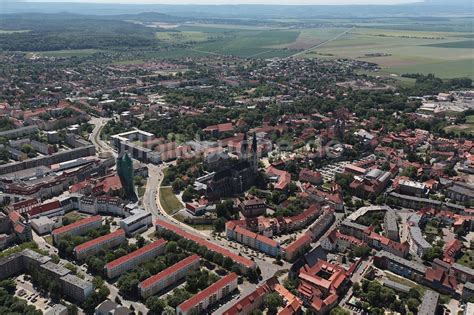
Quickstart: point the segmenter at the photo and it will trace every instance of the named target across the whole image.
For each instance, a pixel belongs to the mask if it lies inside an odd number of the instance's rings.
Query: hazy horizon
[[[16,1],[14,0],[10,2],[50,2],[73,3],[92,3],[115,4],[165,4],[174,5],[178,4],[187,5],[246,5],[250,4],[271,5],[392,5],[412,3],[423,2],[422,0],[330,0],[332,1],[324,0],[281,0],[277,1],[273,0],[24,0]]]

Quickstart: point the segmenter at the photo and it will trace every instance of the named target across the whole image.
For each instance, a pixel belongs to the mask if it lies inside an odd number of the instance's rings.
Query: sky
[[[397,4],[418,2],[422,0],[25,0],[28,2],[65,2],[88,3],[116,3],[139,4],[213,4],[211,5],[220,4],[259,4],[288,5],[347,5],[354,4],[352,5],[367,4],[378,4],[382,5],[389,4]]]

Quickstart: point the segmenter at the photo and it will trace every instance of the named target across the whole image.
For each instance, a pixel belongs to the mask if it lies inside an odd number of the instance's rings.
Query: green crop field
[[[292,53],[283,53],[281,49],[273,47],[294,42],[300,33],[296,31],[276,30],[272,30],[270,31],[240,31],[230,36],[214,42],[200,44],[194,47],[197,51],[221,54],[233,55],[245,57],[251,57],[258,56],[261,58],[290,55]]]
[[[470,49],[474,48],[474,40],[467,40],[463,41],[458,41],[443,43],[426,45],[429,46],[433,47],[450,48],[470,48]]]
[[[100,50],[90,49],[79,49],[77,50],[69,50],[47,51],[43,51],[41,52],[29,53],[30,58],[31,56],[37,55],[45,57],[71,57],[78,56],[76,57],[85,56],[92,55],[92,54],[100,52]]]

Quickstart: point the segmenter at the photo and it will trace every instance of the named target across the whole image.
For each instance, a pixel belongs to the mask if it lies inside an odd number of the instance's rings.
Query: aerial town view
[[[411,0],[204,1],[114,0],[0,0],[0,314],[93,315],[257,315],[350,314],[474,315],[474,43],[474,6],[471,1]]]

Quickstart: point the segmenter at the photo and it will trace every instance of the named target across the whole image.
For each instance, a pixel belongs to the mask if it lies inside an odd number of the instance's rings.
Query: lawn
[[[46,235],[48,236],[44,236],[45,241],[50,245],[53,245],[53,240],[51,235]]]
[[[82,219],[82,216],[76,211],[72,211],[68,213],[66,213],[63,217],[63,219],[67,219],[65,220],[69,221],[69,224],[73,223],[79,220],[80,219]]]
[[[162,205],[164,211],[169,214],[173,214],[183,208],[182,204],[175,195],[170,187],[164,187],[160,188],[160,199],[161,207]]]
[[[474,251],[472,250],[467,250],[457,261],[457,263],[468,267],[474,269]]]

